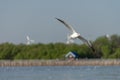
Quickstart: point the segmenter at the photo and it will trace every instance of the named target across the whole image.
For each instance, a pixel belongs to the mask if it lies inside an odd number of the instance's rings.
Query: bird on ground
[[[65,25],[72,33],[73,34],[69,35],[69,38],[72,39],[76,39],[77,38],[83,41],[88,47],[92,49],[93,52],[95,52],[95,50],[91,42],[87,40],[80,35],[80,33],[76,32],[74,28],[63,20],[62,20],[58,18],[56,18],[56,19]]]

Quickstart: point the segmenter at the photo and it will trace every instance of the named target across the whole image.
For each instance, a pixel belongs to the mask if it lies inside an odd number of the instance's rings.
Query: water
[[[40,66],[38,67],[0,67],[0,80],[120,80],[120,66]]]

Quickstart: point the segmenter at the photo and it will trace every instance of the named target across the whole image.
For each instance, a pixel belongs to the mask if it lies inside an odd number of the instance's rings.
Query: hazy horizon
[[[49,43],[54,42],[52,43],[59,42],[66,42],[67,35],[69,32],[69,30],[62,24],[55,19],[55,17],[59,18],[64,20],[74,27],[77,32],[78,32],[84,37],[89,40],[94,40],[99,37],[107,34],[111,35],[116,34],[120,35],[120,10],[120,4],[119,6],[120,0],[74,0],[54,0],[50,1],[46,0],[0,0],[0,43],[8,42],[17,44],[22,43],[26,43],[26,37],[28,34],[30,38],[36,41],[34,42],[37,43]],[[76,43],[79,43],[79,40],[75,40]]]

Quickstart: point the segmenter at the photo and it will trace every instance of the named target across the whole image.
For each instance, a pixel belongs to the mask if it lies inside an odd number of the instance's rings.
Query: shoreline
[[[77,60],[0,60],[0,67],[9,66],[120,66],[120,59],[81,59]]]

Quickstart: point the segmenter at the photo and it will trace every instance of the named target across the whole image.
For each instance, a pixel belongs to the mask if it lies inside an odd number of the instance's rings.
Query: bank
[[[120,59],[82,59],[78,60],[0,60],[0,67],[7,66],[120,66]]]

